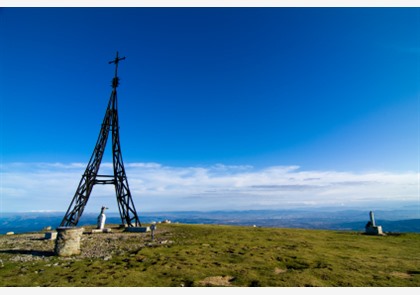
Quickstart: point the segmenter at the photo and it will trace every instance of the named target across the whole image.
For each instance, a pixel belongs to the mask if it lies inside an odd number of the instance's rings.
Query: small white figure
[[[101,212],[99,216],[98,217],[98,221],[97,228],[102,230],[103,229],[104,229],[105,222],[106,218],[105,214],[105,210],[109,208],[105,207],[104,205],[101,209]]]

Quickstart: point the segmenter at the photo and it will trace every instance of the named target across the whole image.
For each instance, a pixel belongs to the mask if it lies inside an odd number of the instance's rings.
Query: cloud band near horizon
[[[152,211],[219,210],[277,209],[310,206],[339,206],[348,207],[369,204],[419,202],[419,173],[411,171],[401,173],[382,171],[374,171],[361,173],[333,171],[304,171],[298,166],[273,166],[260,169],[247,165],[232,166],[220,164],[204,167],[179,167],[167,166],[157,163],[126,163],[125,167],[131,192],[137,211]],[[66,211],[73,197],[86,165],[81,163],[10,163],[1,165],[0,212],[43,211]],[[104,203],[112,210],[117,211],[114,188],[109,185],[105,186],[97,185],[92,192],[86,210],[96,212]],[[102,163],[99,174],[112,174],[112,163]]]

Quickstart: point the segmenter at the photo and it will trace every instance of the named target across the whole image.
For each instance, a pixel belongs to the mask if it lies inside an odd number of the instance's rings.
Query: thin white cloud
[[[329,171],[301,171],[298,166],[275,166],[258,169],[248,165],[234,166],[219,164],[206,167],[177,167],[167,166],[157,163],[127,163],[125,167],[131,192],[137,209],[151,211],[186,210],[245,209],[283,208],[293,206],[306,206],[310,205],[327,206],[338,204],[354,204],[366,202],[407,201],[417,201],[419,193],[418,180],[420,175],[416,172],[395,173],[387,172],[370,172],[360,173]],[[75,163],[12,163],[1,165],[0,211],[67,210],[87,164]],[[113,185],[96,185],[88,202],[95,204],[95,209],[101,204],[116,203]],[[99,174],[112,174],[112,163],[102,163]]]

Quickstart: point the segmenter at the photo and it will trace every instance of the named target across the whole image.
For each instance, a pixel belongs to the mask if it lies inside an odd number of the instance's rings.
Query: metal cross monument
[[[131,195],[123,163],[119,135],[118,111],[117,106],[117,88],[119,84],[119,79],[117,75],[119,61],[126,59],[124,57],[120,58],[117,51],[115,60],[109,62],[109,64],[115,63],[115,75],[112,81],[112,91],[97,142],[89,162],[80,182],[73,199],[59,227],[76,227],[87,203],[92,190],[93,186],[97,184],[111,184],[115,186],[116,197],[122,222],[125,226],[132,227],[137,227],[141,226]],[[112,134],[113,175],[98,175],[98,173],[110,130]]]

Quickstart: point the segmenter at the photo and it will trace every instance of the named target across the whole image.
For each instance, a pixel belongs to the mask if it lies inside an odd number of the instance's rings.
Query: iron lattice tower
[[[123,163],[119,135],[118,111],[117,106],[117,88],[119,84],[119,79],[117,75],[119,62],[126,57],[119,58],[118,51],[115,59],[108,64],[115,64],[115,75],[112,81],[112,91],[97,142],[91,157],[70,205],[59,227],[73,227],[77,225],[88,201],[90,195],[95,184],[114,184],[118,206],[122,222],[125,226],[132,227],[141,226],[131,195]],[[112,134],[113,175],[98,175],[98,173],[110,130]]]

